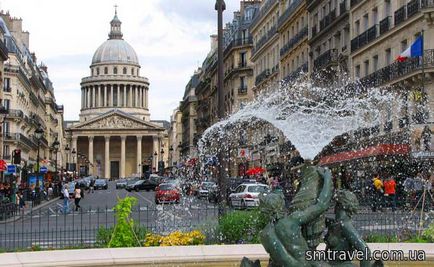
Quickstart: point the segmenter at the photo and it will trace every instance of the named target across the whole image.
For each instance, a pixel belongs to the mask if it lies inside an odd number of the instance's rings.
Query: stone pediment
[[[80,129],[100,129],[98,130],[107,129],[139,129],[158,130],[162,130],[162,128],[149,122],[142,121],[135,118],[115,112],[111,114],[106,114],[105,116],[99,117],[89,121],[76,126],[73,128]]]

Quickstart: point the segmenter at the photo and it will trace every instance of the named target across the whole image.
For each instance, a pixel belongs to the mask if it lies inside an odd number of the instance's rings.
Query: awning
[[[392,155],[404,155],[410,153],[410,146],[407,144],[382,144],[374,146],[355,151],[348,151],[335,154],[327,156],[321,158],[319,162],[320,165],[327,165],[335,163],[347,161],[357,159],[371,157],[375,156]]]

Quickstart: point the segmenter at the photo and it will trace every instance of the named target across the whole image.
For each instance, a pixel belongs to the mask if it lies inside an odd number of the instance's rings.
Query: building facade
[[[36,165],[38,150],[39,148],[39,166],[46,166],[49,172],[54,172],[56,163],[59,171],[64,167],[65,159],[64,149],[65,145],[63,122],[63,106],[56,103],[53,86],[48,76],[48,68],[42,63],[38,66],[35,54],[29,51],[30,44],[29,33],[22,30],[22,19],[12,17],[8,14],[0,13],[0,27],[4,34],[3,39],[5,44],[0,47],[0,55],[3,59],[5,50],[8,58],[4,63],[2,74],[2,104],[8,112],[5,118],[2,129],[2,158],[9,162],[12,158],[12,152],[16,149],[21,150],[21,166],[26,168],[30,172],[36,172]],[[44,131],[40,140],[36,139],[35,132],[39,128]],[[60,143],[58,151],[53,150],[53,144],[56,139]]]
[[[182,112],[178,109],[180,108],[176,108],[173,112],[171,116],[169,135],[169,152],[170,150],[169,159],[169,166],[177,166],[180,161],[181,151],[182,145],[181,147],[182,141],[183,128],[182,125]]]
[[[302,72],[308,73],[308,62],[309,48],[307,40],[308,38],[308,15],[305,0],[298,0],[294,1],[286,0],[280,2],[280,13],[281,15],[278,20],[278,28],[280,47],[280,80],[289,80],[295,78]]]
[[[137,175],[142,175],[147,172],[164,169],[168,163],[168,123],[163,121],[151,121],[148,105],[148,97],[149,83],[148,79],[140,75],[140,66],[136,52],[123,38],[120,21],[116,13],[110,24],[109,39],[102,44],[95,52],[90,67],[90,76],[83,78],[81,84],[81,100],[82,105],[79,121],[68,123],[67,136],[71,151],[75,150],[77,156],[71,153],[70,158],[76,169],[81,175],[93,175],[108,178],[121,178]]]
[[[262,89],[266,88],[269,84],[279,81],[280,76],[279,73],[280,51],[278,29],[278,20],[280,15],[279,0],[266,0],[261,2],[260,8],[256,14],[250,27],[250,31],[253,38],[253,49],[251,59],[254,65],[255,87],[254,86],[255,93],[259,93]]]
[[[350,40],[350,34],[349,11],[350,1],[345,0],[335,1],[319,1],[309,1],[308,5],[310,30],[309,39],[309,46],[311,47],[310,60],[310,71],[322,75],[324,79],[335,80],[337,71],[348,72],[349,68]]]

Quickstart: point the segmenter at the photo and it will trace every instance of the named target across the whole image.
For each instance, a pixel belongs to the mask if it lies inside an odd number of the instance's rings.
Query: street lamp
[[[173,150],[174,150],[172,145],[170,145],[169,150],[170,162],[170,166],[173,166]]]
[[[37,199],[36,199],[38,204],[39,204],[39,200],[40,194],[39,195],[40,189],[39,179],[40,167],[40,140],[45,132],[43,130],[40,124],[37,129],[35,131],[35,133],[34,133],[37,140],[37,163],[36,168],[37,166],[36,177],[36,184],[35,191]]]
[[[217,85],[218,107],[218,113],[219,119],[223,119],[224,115],[224,85],[223,81],[224,77],[223,54],[223,12],[226,8],[224,0],[216,0],[215,9],[217,12],[218,21],[217,25],[218,29],[218,48],[217,59],[218,63],[217,74]],[[225,185],[222,162],[223,156],[221,151],[218,156],[219,156],[219,167],[218,184],[220,191],[218,202],[219,202],[218,208],[218,212],[219,218],[223,215],[224,211],[224,205],[223,201],[225,200],[227,194]]]
[[[73,164],[72,162],[73,166],[73,179],[75,179],[76,164],[75,163],[75,154],[77,153],[75,149],[76,148],[72,148],[72,152],[71,152],[73,159]]]
[[[4,123],[9,112],[4,106],[0,106],[1,125],[2,125],[1,129],[3,130],[3,126]],[[3,159],[4,158],[3,147],[4,133],[5,135],[4,130],[3,132],[3,136],[1,142],[1,159]]]
[[[53,150],[54,148],[55,156],[55,180],[57,183],[58,178],[57,169],[58,151],[60,144],[58,141],[58,139],[56,138],[52,145]]]

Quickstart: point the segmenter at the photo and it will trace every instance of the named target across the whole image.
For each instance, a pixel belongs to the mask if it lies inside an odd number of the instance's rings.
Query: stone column
[[[153,153],[158,152],[156,153],[159,154],[158,147],[158,136],[153,136],[153,149],[152,153],[153,159],[153,166],[156,170],[157,172],[158,170],[157,171],[158,159],[158,155],[157,156],[156,158]]]
[[[102,86],[100,85],[98,85],[98,107],[102,107],[102,99],[103,101],[102,96]]]
[[[110,136],[105,136],[105,178],[111,178],[110,175],[110,155],[109,157],[110,149]]]
[[[127,95],[126,89],[126,85],[124,83],[123,88],[123,107],[127,107],[127,99],[126,95]]]
[[[94,84],[94,86],[92,86],[93,94],[93,107],[97,107],[97,88]]]
[[[108,106],[107,98],[107,94],[108,92],[107,93],[108,88],[107,90],[107,86],[105,83],[103,86],[104,93],[103,106],[106,107]]]
[[[141,168],[142,162],[142,136],[137,136],[137,173],[141,174],[142,166]]]
[[[77,144],[77,138],[78,138],[77,136],[73,136],[72,139],[72,144],[71,153],[74,148],[77,153],[74,155],[73,162],[71,162],[76,164],[77,162],[78,151]],[[75,165],[75,171],[77,171],[77,165]]]
[[[121,100],[120,94],[121,96],[120,91],[120,85],[118,84],[116,85],[117,91],[117,107],[120,107],[120,98]]]
[[[145,88],[145,108],[148,109],[149,108],[148,105],[148,90],[149,89]]]
[[[139,86],[138,89],[138,106],[141,107],[142,107],[142,97],[141,86]]]
[[[84,107],[84,99],[83,88],[81,88],[81,109],[85,108]]]
[[[132,107],[132,85],[129,85],[129,94],[128,99],[129,97],[128,102],[128,106],[131,107]]]
[[[90,163],[89,166],[89,174],[93,174],[93,167],[90,166],[95,166],[94,161],[93,154],[94,156],[93,146],[94,136],[90,136],[88,137],[89,141],[89,145],[88,158]]]
[[[125,161],[126,155],[125,156],[126,150],[126,136],[121,136],[121,155],[120,172],[120,178],[125,178],[125,169],[126,159]]]

